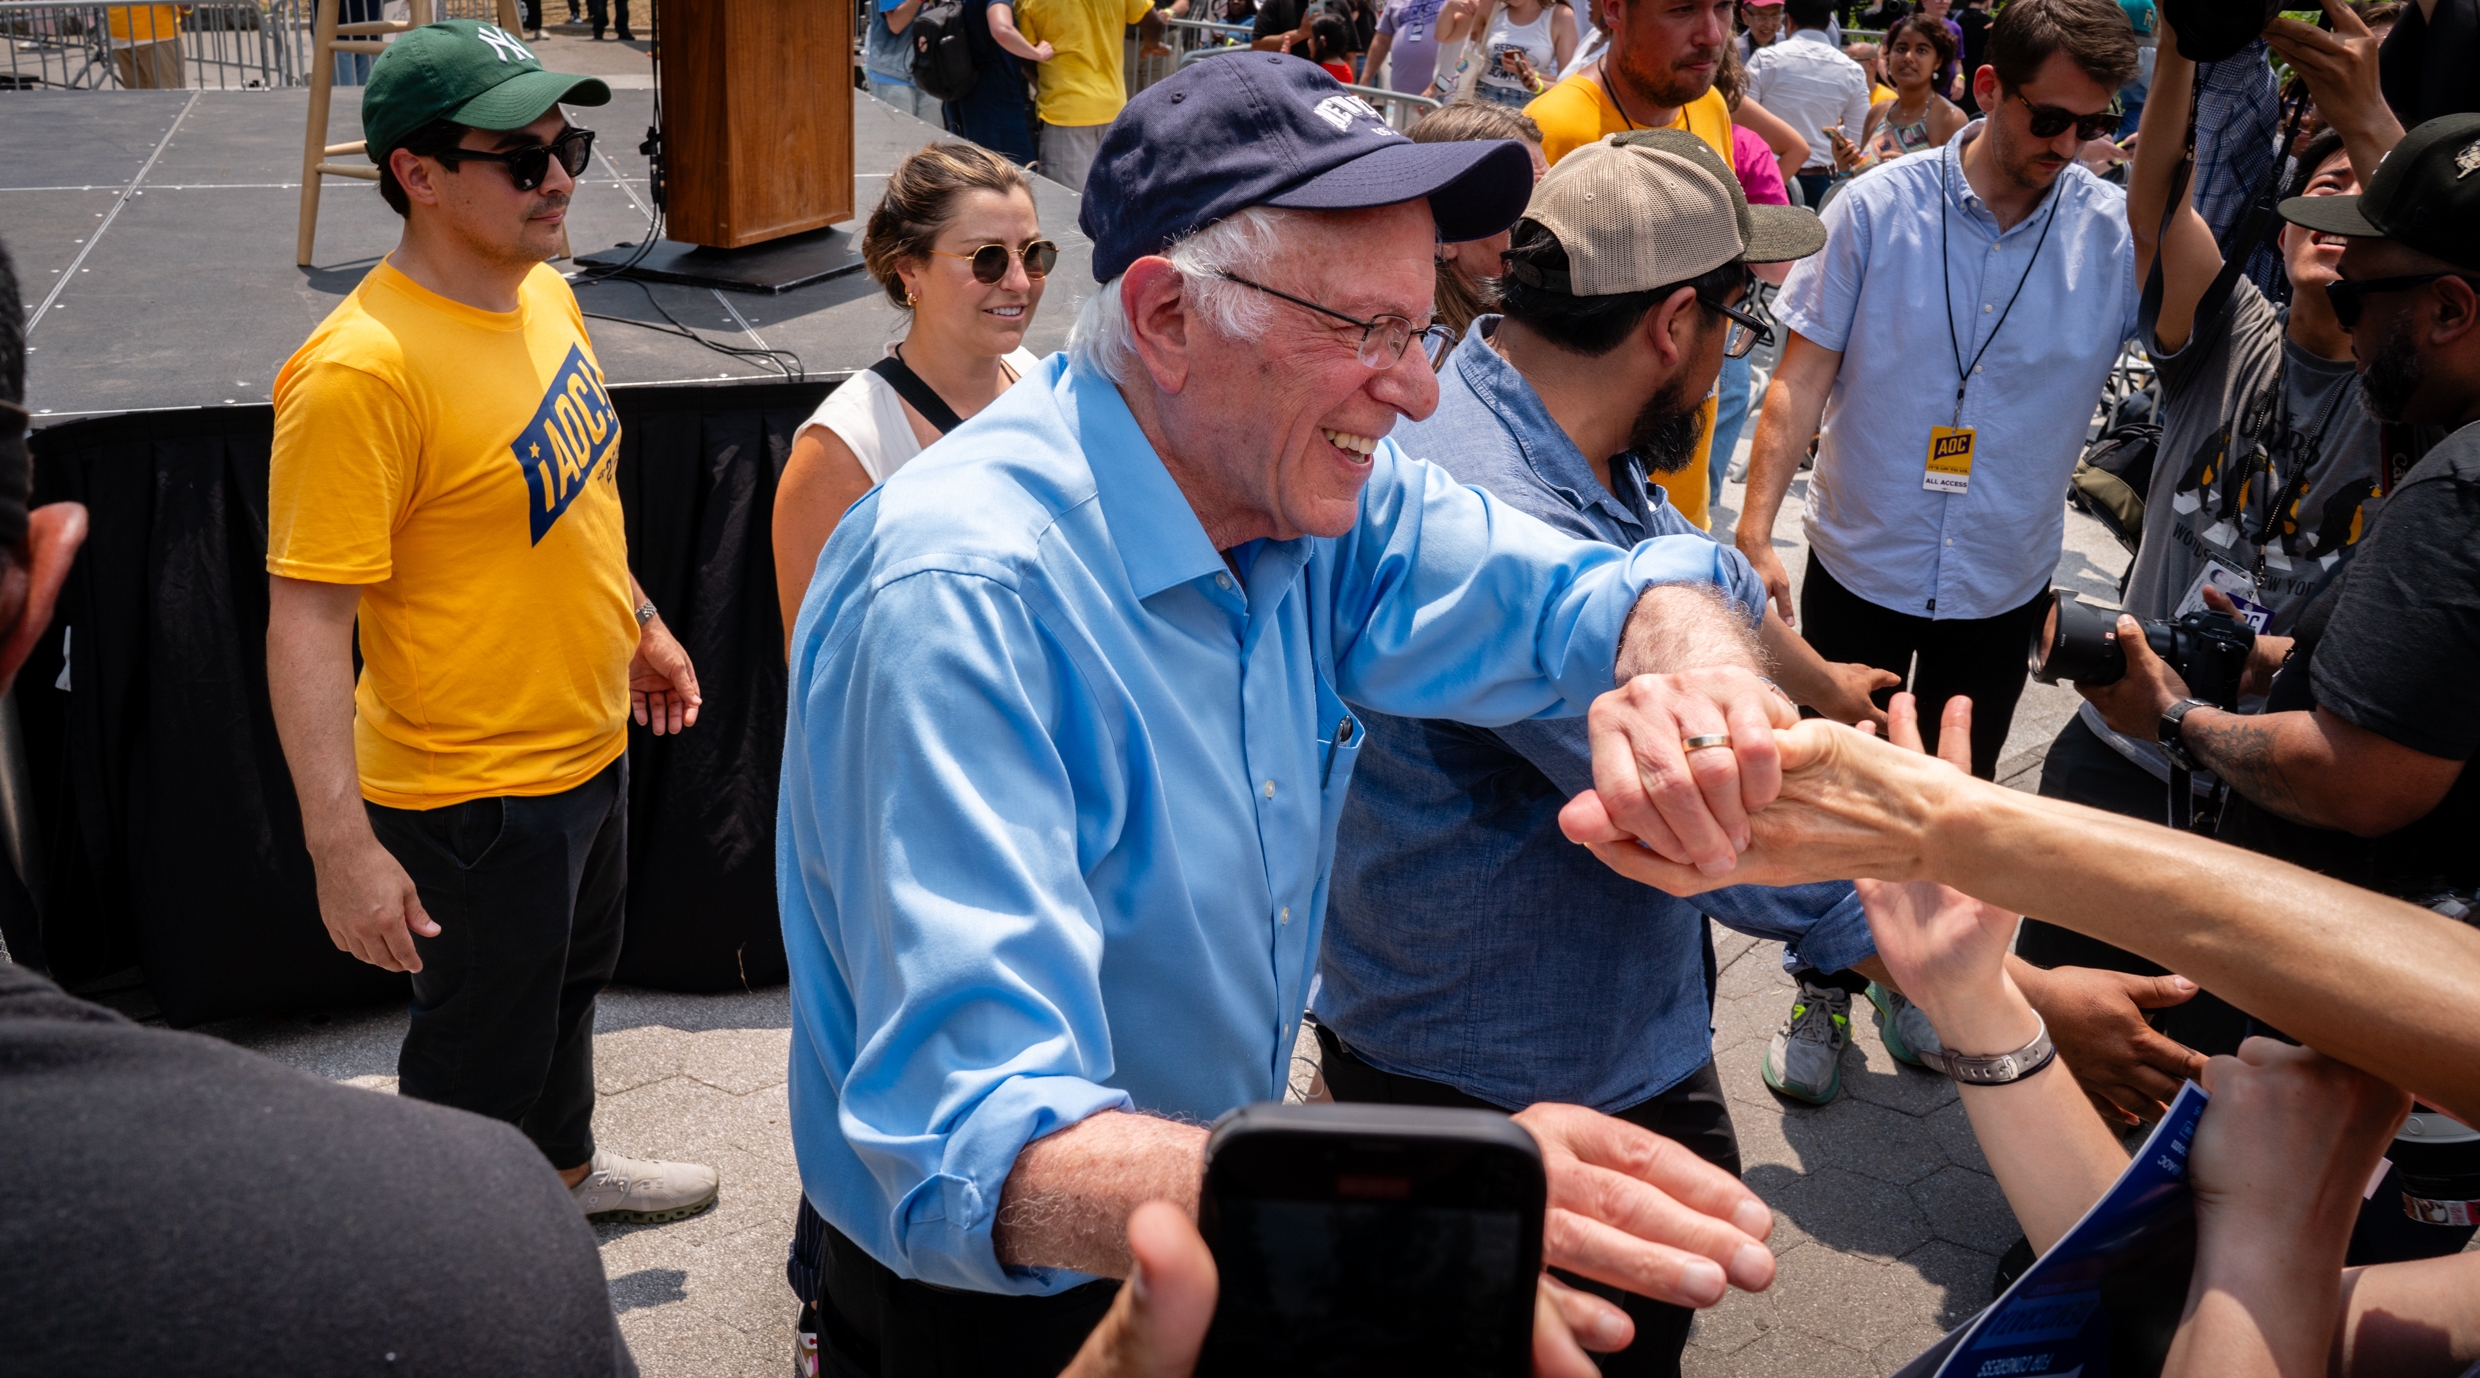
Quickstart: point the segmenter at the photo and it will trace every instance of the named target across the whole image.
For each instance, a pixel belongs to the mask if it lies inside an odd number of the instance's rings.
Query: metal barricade
[[[1123,75],[1131,95],[1165,78],[1196,56],[1203,54],[1246,51],[1253,31],[1247,24],[1226,24],[1174,18],[1163,21],[1162,51],[1146,54],[1136,25],[1130,27],[1125,45]]]
[[[1345,84],[1343,89],[1361,97],[1379,110],[1391,127],[1407,132],[1426,112],[1439,108],[1442,102],[1430,97],[1356,84]],[[1248,51],[1245,46],[1219,46],[1192,50],[1180,55],[1177,65],[1183,67],[1202,60]],[[1243,26],[1215,26],[1237,28]]]
[[[304,85],[308,0],[226,0],[222,3],[63,4],[53,0],[0,0],[0,42],[6,45],[6,62],[0,66],[0,90],[61,89],[247,89]]]

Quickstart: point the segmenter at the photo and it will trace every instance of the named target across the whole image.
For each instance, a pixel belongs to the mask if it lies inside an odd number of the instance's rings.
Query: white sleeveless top
[[[922,450],[895,389],[876,374],[863,369],[839,384],[796,432],[795,438],[812,426],[824,427],[846,443],[874,484],[883,482]],[[1038,366],[1038,358],[1022,348],[1003,356],[1003,361],[1020,379]],[[885,355],[895,356],[897,345],[885,345]]]

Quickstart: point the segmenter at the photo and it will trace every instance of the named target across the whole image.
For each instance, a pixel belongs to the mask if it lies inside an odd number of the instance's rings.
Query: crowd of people
[[[1697,1309],[1774,1282],[1771,1211],[1747,1186],[1712,1042],[1713,923],[1781,943],[1798,988],[1760,1072],[1789,1101],[1835,1100],[1859,1002],[1902,1062],[1950,1076],[2033,1256],[2053,1245],[2127,1164],[2123,1138],[2196,1078],[2214,1095],[2193,1145],[2198,1255],[2166,1374],[2480,1374],[2480,968],[2479,731],[2463,697],[2480,642],[2480,116],[2441,107],[2408,17],[2275,18],[2215,50],[2203,11],[2081,0],[1837,13],[1825,0],[1541,0],[1394,2],[1373,15],[1261,0],[1256,44],[1125,96],[1120,42],[1151,5],[984,0],[969,34],[1039,73],[985,140],[964,112],[889,174],[862,249],[904,332],[799,427],[772,502],[789,704],[775,844],[793,1010],[789,1106],[803,1189],[788,1261],[807,1373],[1185,1375],[1214,1311],[1216,1268],[1195,1227],[1207,1122],[1283,1093],[1306,1026],[1324,1099],[1505,1110],[1540,1144],[1550,1191],[1534,1351],[1540,1373],[1676,1373]],[[324,1085],[194,1037],[139,1029],[0,965],[0,1159],[47,1207],[0,1216],[0,1290],[30,1318],[30,1372],[82,1372],[128,1331],[176,1339],[190,1371],[334,1371],[384,1351],[443,1371],[630,1373],[582,1221],[685,1219],[724,1189],[712,1167],[623,1157],[593,1138],[593,1004],[617,957],[627,846],[627,730],[695,731],[697,670],[628,572],[614,409],[557,253],[603,83],[545,71],[472,20],[408,33],[374,64],[361,118],[403,238],[282,370],[268,495],[269,692],[335,945],[414,983],[398,1101]],[[1992,783],[2037,638],[2053,633],[2064,498],[2129,340],[2158,377],[2112,679],[2050,745],[2037,797]],[[73,505],[27,509],[21,325],[0,289],[0,683],[41,634],[84,529]],[[1061,257],[1026,169],[1077,186],[1091,265],[1064,351],[1023,348]],[[2207,154],[2198,111],[2274,91],[2269,46],[2298,86],[2256,160]],[[931,115],[894,56],[922,1],[872,7],[865,59],[874,95]],[[1405,134],[1343,86],[1381,65],[1455,96]],[[2183,620],[2246,631],[2236,693],[2202,698]],[[1808,555],[1796,592],[1773,532],[1803,472]],[[1748,495],[1734,532],[1715,530],[1717,494],[1745,429]],[[171,1219],[261,1242],[202,1251]]]

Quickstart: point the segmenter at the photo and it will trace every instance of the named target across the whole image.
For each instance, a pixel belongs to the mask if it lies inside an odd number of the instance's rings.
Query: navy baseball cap
[[[1534,187],[1530,153],[1514,140],[1415,143],[1315,64],[1289,54],[1252,51],[1200,60],[1133,97],[1106,133],[1084,189],[1078,224],[1093,242],[1092,267],[1097,281],[1108,283],[1136,260],[1248,207],[1261,205],[1310,210],[1361,210],[1429,197],[1441,242],[1486,238],[1509,228],[1520,217]]]

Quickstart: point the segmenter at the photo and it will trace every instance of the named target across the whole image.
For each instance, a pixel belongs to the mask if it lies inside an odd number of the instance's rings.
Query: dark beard
[[[1683,382],[1676,377],[1650,397],[1632,421],[1627,447],[1652,473],[1671,474],[1682,470],[1694,460],[1704,433],[1701,398],[1685,398]]]
[[[1626,53],[1614,50],[1610,55],[1609,69],[1626,89],[1625,96],[1639,102],[1648,102],[1659,108],[1678,109],[1699,100],[1711,87],[1710,79],[1700,83],[1694,83],[1669,70],[1653,70],[1631,61]]]
[[[2422,362],[2413,341],[2408,315],[2400,316],[2361,377],[2360,405],[2370,416],[2385,422],[2400,422],[2423,379]]]

